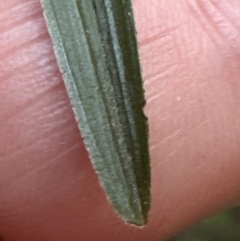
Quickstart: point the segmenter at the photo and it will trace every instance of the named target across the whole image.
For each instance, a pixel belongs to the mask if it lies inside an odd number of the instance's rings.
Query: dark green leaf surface
[[[150,169],[148,143],[148,133],[147,120],[143,112],[144,102],[144,95],[142,81],[131,0],[41,0],[49,31],[51,35],[55,52],[67,89],[74,111],[75,115],[83,136],[93,164],[108,198],[122,218],[127,222],[141,226],[146,223],[150,206]]]

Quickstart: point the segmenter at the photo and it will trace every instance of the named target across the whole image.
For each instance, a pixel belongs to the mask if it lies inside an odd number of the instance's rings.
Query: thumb
[[[149,1],[146,8],[146,1],[138,0],[134,2],[140,42],[147,101],[146,112],[149,118],[152,172],[152,207],[148,226],[141,230],[125,224],[117,217],[106,199],[93,170],[78,129],[52,49],[52,44],[47,31],[39,2],[34,0],[4,0],[0,6],[0,127],[1,131],[0,142],[0,232],[3,238],[7,240],[76,240],[136,240],[140,241],[164,239],[212,213],[236,203],[239,199],[240,164],[239,159],[240,129],[239,92],[240,62],[238,41],[239,37],[236,27],[240,7],[237,1],[231,1],[227,4],[223,1]]]

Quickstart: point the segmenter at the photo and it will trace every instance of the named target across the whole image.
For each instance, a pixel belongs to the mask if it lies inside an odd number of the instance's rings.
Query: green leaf
[[[108,198],[120,216],[127,222],[140,226],[146,224],[150,207],[150,169],[147,119],[143,113],[143,109],[145,101],[143,87],[134,20],[131,0],[41,0],[46,20],[53,43],[54,49],[60,69],[64,79],[74,112],[92,162]]]

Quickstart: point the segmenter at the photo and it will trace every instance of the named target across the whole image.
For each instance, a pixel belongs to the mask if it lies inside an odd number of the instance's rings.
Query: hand
[[[223,208],[230,207],[240,202],[240,25],[239,18],[240,6],[239,0],[174,0],[168,1],[148,0],[135,0],[134,5],[137,22],[147,101],[146,112],[149,117],[152,171],[152,206],[148,227],[140,229],[124,224],[116,215],[108,202],[93,170],[78,129],[54,55],[40,5],[39,0],[2,0],[0,4],[0,193],[0,234],[5,241],[43,241],[79,240],[84,241],[100,240],[109,241],[117,240],[131,241],[162,240]]]

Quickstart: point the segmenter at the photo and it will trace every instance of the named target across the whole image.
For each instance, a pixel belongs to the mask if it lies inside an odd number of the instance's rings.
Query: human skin
[[[152,206],[148,225],[142,229],[127,225],[116,215],[106,198],[91,164],[73,114],[60,72],[55,59],[51,41],[48,34],[39,0],[0,0],[0,162],[0,240],[9,241],[62,241],[90,241],[96,240],[153,241],[164,240],[207,216],[240,202],[240,37],[240,0],[147,0],[134,0],[134,7],[136,18],[147,100],[145,111],[149,119],[152,172]]]

